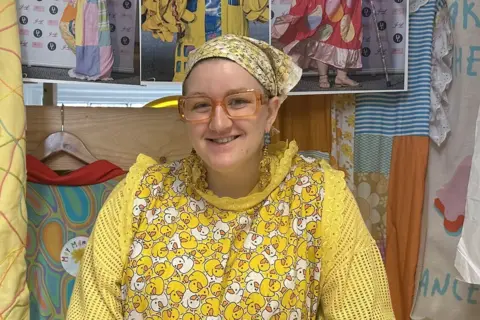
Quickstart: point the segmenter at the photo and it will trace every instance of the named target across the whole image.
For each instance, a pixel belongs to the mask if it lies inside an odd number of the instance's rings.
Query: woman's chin
[[[208,165],[215,171],[223,173],[227,173],[232,171],[234,170],[236,166],[236,162],[235,162],[230,159],[221,159],[224,157],[220,156],[210,160]]]

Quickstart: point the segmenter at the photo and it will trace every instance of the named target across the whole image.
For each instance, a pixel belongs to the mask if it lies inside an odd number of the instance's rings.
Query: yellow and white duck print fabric
[[[295,156],[291,169],[277,188],[261,202],[245,210],[223,210],[201,198],[185,180],[184,162],[180,161],[167,166],[157,165],[149,168],[143,177],[134,202],[134,236],[121,288],[125,319],[207,319],[211,320],[262,319],[315,319],[319,305],[321,278],[321,226],[324,189],[322,165],[316,161]]]

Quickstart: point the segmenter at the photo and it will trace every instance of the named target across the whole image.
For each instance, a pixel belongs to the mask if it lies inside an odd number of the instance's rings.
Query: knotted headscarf
[[[230,34],[212,39],[206,42],[194,51],[190,52],[186,67],[186,78],[188,76],[193,67],[200,61],[211,58],[225,58],[237,63],[246,70],[261,83],[271,96],[279,96],[283,102],[288,94],[300,80],[302,73],[302,69],[296,65],[288,55],[265,42],[247,37]]]

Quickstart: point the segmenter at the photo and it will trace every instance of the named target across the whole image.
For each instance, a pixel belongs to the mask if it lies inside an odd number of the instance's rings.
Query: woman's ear
[[[267,106],[268,115],[267,116],[266,131],[269,133],[277,117],[280,106],[281,105],[280,100],[278,97],[274,97],[269,99]]]

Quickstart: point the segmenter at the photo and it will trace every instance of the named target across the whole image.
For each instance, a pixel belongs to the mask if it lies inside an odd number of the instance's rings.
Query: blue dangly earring
[[[267,147],[271,142],[271,136],[269,132],[265,132],[264,137],[264,146]]]

